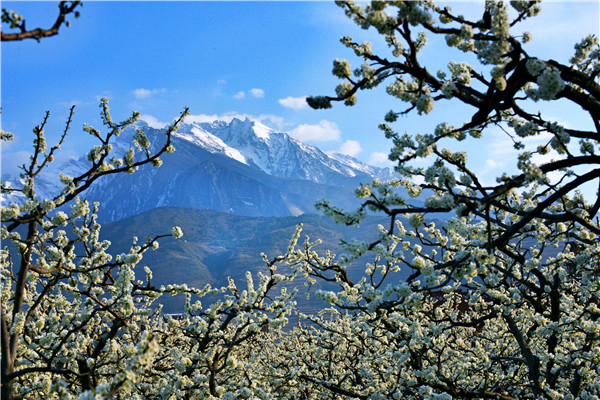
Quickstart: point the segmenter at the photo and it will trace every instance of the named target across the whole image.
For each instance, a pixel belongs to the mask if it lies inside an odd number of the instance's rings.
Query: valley
[[[375,240],[378,224],[388,224],[385,218],[371,217],[358,227],[349,227],[336,224],[329,218],[313,214],[284,217],[256,217],[233,215],[212,210],[171,207],[161,207],[115,222],[103,225],[101,233],[103,238],[111,241],[111,254],[127,253],[132,243],[132,237],[137,236],[140,243],[144,243],[147,237],[170,232],[172,225],[180,226],[185,234],[182,239],[164,238],[157,250],[148,250],[136,268],[137,279],[145,279],[144,266],[149,266],[153,273],[152,284],[157,287],[170,284],[185,284],[200,288],[209,283],[214,286],[227,285],[227,277],[232,277],[240,288],[245,287],[245,272],[250,271],[254,274],[265,269],[261,253],[265,253],[269,259],[284,253],[298,224],[303,223],[303,229],[299,244],[303,242],[306,235],[313,241],[320,239],[324,242],[314,250],[341,252],[340,239]],[[170,299],[163,296],[165,312],[173,313],[180,312],[184,302],[183,298]],[[323,305],[318,299],[307,301],[304,295],[297,295],[297,301],[304,312]],[[354,276],[363,272],[364,264],[356,263]],[[298,278],[294,285],[305,291],[302,278]],[[322,281],[314,289],[323,287]]]

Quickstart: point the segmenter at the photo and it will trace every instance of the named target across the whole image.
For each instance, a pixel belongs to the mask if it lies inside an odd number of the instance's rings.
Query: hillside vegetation
[[[337,224],[330,218],[312,214],[306,214],[295,217],[253,217],[230,214],[210,210],[170,207],[162,207],[116,222],[103,225],[102,238],[109,240],[115,255],[129,251],[134,235],[142,243],[156,232],[169,231],[172,226],[180,226],[185,233],[184,239],[165,238],[158,249],[146,252],[135,273],[141,278],[145,277],[142,266],[150,266],[153,272],[152,284],[157,286],[173,284],[186,284],[192,287],[203,287],[208,283],[215,285],[227,285],[227,278],[232,277],[235,281],[244,282],[246,271],[255,272],[266,269],[261,253],[272,256],[284,253],[298,224],[303,224],[303,236],[308,235],[312,240],[320,239],[323,243],[314,249],[328,249],[335,253],[341,252],[340,239],[375,240],[377,233],[376,225],[388,222],[383,217],[371,217],[358,227],[351,227]],[[183,299],[164,298],[165,312],[182,312]],[[309,304],[303,296],[298,296],[303,311],[321,306],[322,302],[313,298]],[[360,262],[356,262],[358,275],[361,271]],[[320,281],[316,288],[324,285]],[[295,285],[304,286],[297,281]]]

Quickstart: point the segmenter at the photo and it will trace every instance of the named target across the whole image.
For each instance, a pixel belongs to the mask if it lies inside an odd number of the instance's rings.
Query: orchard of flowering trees
[[[175,150],[169,140],[187,113],[187,108],[165,131],[164,142],[154,147],[140,130],[126,154],[115,154],[110,141],[139,116],[115,123],[104,99],[100,107],[104,128],[83,127],[98,143],[89,152],[90,170],[79,176],[60,176],[65,188],[53,199],[40,199],[35,192],[36,177],[49,166],[71,127],[69,118],[60,142],[50,147],[43,138],[47,115],[34,130],[32,158],[23,168],[22,204],[2,205],[2,233],[3,247],[1,255],[1,374],[3,399],[201,399],[205,398],[314,399],[600,399],[600,226],[598,219],[600,196],[588,199],[578,189],[590,184],[600,188],[600,158],[597,154],[600,137],[600,50],[597,37],[590,35],[576,45],[568,65],[526,52],[530,34],[514,34],[521,22],[536,16],[542,6],[536,1],[478,3],[479,17],[470,20],[430,1],[360,3],[338,2],[348,17],[365,29],[376,29],[390,54],[374,54],[370,43],[343,37],[342,42],[363,63],[353,70],[348,60],[335,59],[332,73],[342,80],[332,96],[309,97],[312,108],[330,108],[335,101],[355,105],[363,90],[385,85],[392,108],[379,128],[394,143],[389,155],[402,179],[361,185],[355,193],[364,200],[359,210],[344,211],[323,200],[317,207],[341,223],[355,225],[370,212],[389,215],[389,226],[380,226],[376,243],[345,242],[345,255],[318,254],[309,238],[301,242],[299,227],[284,255],[266,256],[264,272],[223,288],[151,285],[151,269],[134,272],[144,253],[158,247],[163,233],[144,241],[134,241],[128,254],[112,254],[94,215],[99,206],[78,199],[102,175],[133,172],[145,163],[159,167],[161,154]],[[516,173],[499,176],[494,184],[485,183],[471,166],[467,152],[449,150],[455,140],[466,144],[486,140],[491,128],[501,129],[512,141],[517,158]],[[429,133],[400,133],[399,116],[427,113],[446,102],[465,105],[472,110],[458,127],[442,121]],[[323,302],[322,313],[305,316],[298,326],[285,326],[294,310],[294,292],[286,289],[293,280],[333,282],[338,289],[312,294]],[[429,37],[441,37],[456,54],[441,71],[432,71],[420,55]],[[582,126],[565,126],[539,111],[548,102],[576,105]],[[160,297],[183,293],[188,298],[184,313],[176,318],[161,314]],[[352,261],[370,256],[360,280],[348,273]],[[423,207],[399,196],[401,187],[412,197],[427,196]],[[430,222],[439,213],[452,216],[442,224]],[[532,149],[523,142],[534,137],[544,143]],[[170,235],[181,237],[181,229],[174,227]],[[2,140],[10,140],[13,134],[2,132]]]

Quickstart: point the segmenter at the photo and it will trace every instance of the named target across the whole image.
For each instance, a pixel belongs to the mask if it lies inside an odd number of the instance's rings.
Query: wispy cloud
[[[499,160],[489,158],[491,159],[486,159],[484,167],[478,171],[477,174],[485,184],[491,184],[491,182],[488,182],[487,175],[489,173],[495,171],[496,173],[499,172],[499,169],[505,167],[506,163]]]
[[[167,126],[168,124],[167,122],[163,122],[159,121],[156,117],[149,115],[141,115],[138,119],[145,122],[152,128],[157,129],[161,129]]]
[[[264,98],[265,93],[263,89],[255,88],[249,90],[248,94],[251,96],[255,98]],[[239,91],[233,95],[233,98],[237,99],[241,99],[245,98],[247,93],[244,91]]]
[[[283,117],[278,116],[270,114],[262,114],[255,118],[259,121],[279,131],[283,131],[289,128],[292,123],[285,121]],[[252,120],[253,120],[253,117],[248,117]]]
[[[138,99],[142,99],[149,98],[157,94],[161,94],[166,92],[166,89],[162,88],[163,89],[152,89],[138,88],[140,89],[136,89],[132,92],[134,96]]]
[[[373,152],[370,157],[368,163],[373,165],[380,166],[385,166],[390,167],[394,165],[394,163],[388,159],[388,153],[384,152]]]
[[[340,141],[341,133],[336,123],[325,120],[323,120],[317,125],[302,124],[289,132],[290,135],[295,138],[302,141],[316,141],[320,142],[327,141]]]
[[[306,102],[306,96],[302,97],[294,97],[290,96],[288,97],[283,99],[279,99],[278,101],[282,106],[296,110],[306,109],[308,108],[308,104]]]
[[[251,95],[256,98],[264,98],[265,94],[264,90],[259,88],[252,88],[250,91]]]
[[[58,106],[65,107],[69,107],[74,106],[78,107],[83,105],[85,104],[89,104],[89,102],[87,103],[82,102],[84,101],[76,100],[72,100],[74,101],[66,102],[61,102],[57,103]]]
[[[95,98],[96,102],[99,102],[104,98],[108,99],[109,101],[113,99],[114,97],[112,92],[108,91],[104,91],[103,94],[100,95],[96,95]]]

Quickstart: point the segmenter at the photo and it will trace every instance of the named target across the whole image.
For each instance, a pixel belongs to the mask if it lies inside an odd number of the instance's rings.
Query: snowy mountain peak
[[[315,147],[304,143],[291,137],[286,132],[278,132],[256,120],[251,120],[247,117],[243,120],[234,117],[230,122],[221,121],[205,122],[194,122],[190,124],[183,124],[175,136],[198,145],[212,153],[226,156],[244,164],[258,169],[268,174],[280,177],[307,180],[319,183],[335,183],[340,184],[340,179],[356,178],[362,176],[367,180],[371,178],[390,179],[393,174],[389,169],[381,169],[370,166],[354,158],[340,154],[327,154]]]
[[[212,153],[222,154],[230,158],[232,158],[242,163],[247,164],[246,158],[236,149],[226,144],[222,139],[199,127],[193,126],[189,133],[181,132],[176,133],[175,135],[183,139],[199,145]]]
[[[386,180],[396,176],[391,170],[373,167],[351,157],[339,154],[327,154],[317,148],[290,137],[287,133],[276,131],[259,122],[247,119],[235,119],[231,121],[195,122],[181,125],[178,131],[172,135],[172,143],[178,151],[172,155],[165,155],[163,167],[159,169],[149,167],[129,178],[126,189],[122,185],[115,189],[110,189],[112,178],[102,179],[89,194],[104,203],[114,202],[115,211],[110,218],[116,219],[157,206],[172,205],[188,205],[211,208],[220,201],[225,211],[229,209],[221,199],[223,188],[227,188],[229,197],[241,204],[252,203],[254,207],[264,206],[264,210],[268,210],[272,200],[279,196],[277,187],[269,189],[249,181],[253,179],[263,180],[271,186],[274,182],[290,182],[290,188],[307,187],[314,183],[353,190],[359,183],[365,183],[375,178]],[[63,185],[56,179],[59,170],[71,176],[78,176],[90,167],[86,155],[81,158],[51,169],[37,180],[36,192],[44,197],[52,197],[60,192]],[[153,150],[157,150],[164,142],[165,129],[139,120],[135,125],[124,130],[113,144],[116,157],[130,150],[136,129],[144,130],[152,143]],[[293,188],[295,194],[289,193],[282,197],[287,210],[295,204],[293,198],[309,195]],[[126,205],[117,205],[117,201],[126,190],[130,190],[138,203]],[[177,202],[184,190],[191,203]],[[6,177],[17,187],[23,186],[13,177]],[[197,200],[198,196],[206,196],[203,201]]]
[[[243,121],[237,118],[233,118],[231,122],[227,123],[223,121],[217,121],[210,123],[205,123],[199,124],[205,129],[220,137],[227,142],[232,141],[253,141],[257,138],[263,141],[269,141],[272,135],[275,131],[260,122],[251,120],[247,117]]]
[[[274,133],[274,130],[270,128],[258,121],[254,121],[253,123],[252,121],[252,130],[256,136],[262,139],[268,140],[271,138],[271,134]]]

